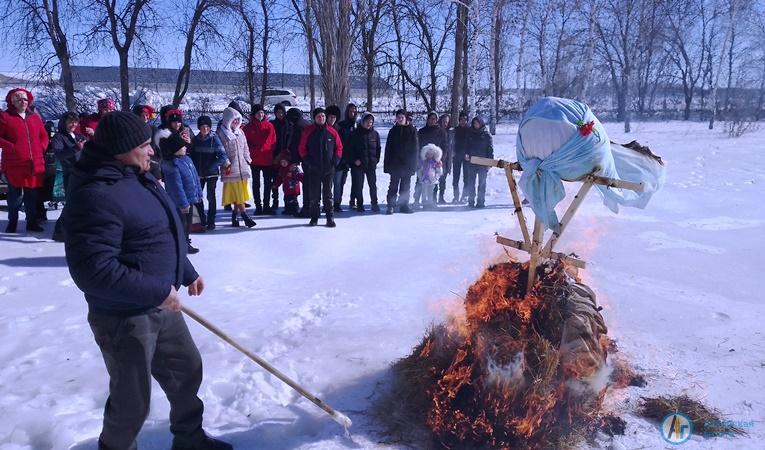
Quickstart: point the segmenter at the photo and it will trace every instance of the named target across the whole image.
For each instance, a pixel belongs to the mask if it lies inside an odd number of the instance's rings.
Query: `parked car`
[[[265,92],[265,104],[272,105],[281,104],[287,107],[293,106],[297,106],[297,98],[294,92],[290,90],[286,89],[267,89]]]

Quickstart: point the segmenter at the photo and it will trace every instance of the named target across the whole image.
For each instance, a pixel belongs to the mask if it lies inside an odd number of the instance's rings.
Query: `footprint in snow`
[[[713,315],[714,318],[721,321],[726,321],[731,319],[731,318],[728,314],[720,312],[714,312]]]

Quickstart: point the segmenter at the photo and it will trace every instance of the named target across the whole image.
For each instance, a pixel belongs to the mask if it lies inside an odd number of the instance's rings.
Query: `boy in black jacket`
[[[381,155],[381,146],[379,134],[374,128],[374,116],[368,112],[362,119],[361,126],[354,130],[350,138],[350,148],[348,154],[348,159],[351,163],[352,185],[352,197],[357,200],[356,208],[357,212],[365,212],[363,197],[363,182],[366,177],[370,192],[372,212],[380,212],[378,203],[376,179],[376,168]]]

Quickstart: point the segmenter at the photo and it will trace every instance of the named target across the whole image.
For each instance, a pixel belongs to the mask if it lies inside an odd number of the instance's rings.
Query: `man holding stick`
[[[233,446],[207,436],[202,428],[203,402],[196,396],[203,376],[201,357],[183,319],[178,288],[188,286],[189,295],[200,295],[204,289],[204,283],[186,256],[187,247],[181,221],[171,200],[149,171],[153,151],[150,143],[152,134],[151,127],[131,113],[109,112],[100,119],[92,141],[86,143],[80,160],[71,173],[69,201],[65,209],[66,257],[72,278],[84,294],[89,306],[88,320],[110,376],[109,395],[105,406],[103,427],[99,440],[99,450],[136,450],[136,438],[149,412],[152,376],[159,382],[170,403],[170,429],[174,436],[172,450],[230,450]]]

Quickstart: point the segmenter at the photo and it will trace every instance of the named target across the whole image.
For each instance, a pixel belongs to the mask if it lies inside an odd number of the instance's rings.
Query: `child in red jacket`
[[[277,159],[278,165],[278,173],[274,181],[273,186],[276,190],[281,183],[283,189],[285,200],[285,208],[282,214],[289,214],[295,216],[299,216],[299,206],[297,198],[301,193],[301,184],[304,174],[298,163],[290,163],[290,152],[287,150],[283,150]]]

